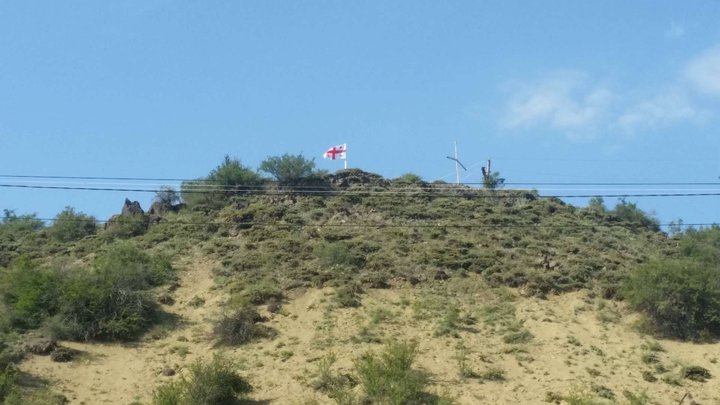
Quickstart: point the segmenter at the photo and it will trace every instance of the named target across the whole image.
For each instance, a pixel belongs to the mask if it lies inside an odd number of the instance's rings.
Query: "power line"
[[[206,225],[247,227],[260,226],[264,227],[275,226],[279,227],[314,228],[321,227],[341,228],[345,227],[352,228],[456,228],[479,229],[529,228],[544,229],[584,229],[601,227],[634,229],[647,227],[646,225],[626,223],[608,224],[564,224],[560,225],[540,224],[467,224],[451,223],[447,224],[439,223],[434,224],[422,223],[409,224],[347,223],[298,223],[275,221],[257,221],[241,222],[219,221],[163,221],[159,224],[208,226]],[[679,226],[684,227],[704,227],[716,225],[718,223],[702,223],[680,224],[671,223],[667,224],[658,224],[659,227]],[[83,222],[87,219],[59,218],[32,218],[40,221],[49,222]],[[113,220],[94,220],[98,223],[105,224],[115,221],[122,223],[123,218]]]
[[[527,181],[504,182],[505,185],[546,186],[720,186],[720,182],[549,182]],[[76,180],[98,180],[121,181],[142,181],[142,182],[155,181],[206,183],[205,186],[223,186],[214,184],[212,180],[205,179],[173,178],[124,177],[81,176],[62,176],[28,175],[0,174],[0,178],[35,179]],[[297,189],[308,188],[332,188],[332,186],[304,186],[301,185],[292,187]],[[483,185],[483,182],[465,182],[458,185],[462,186]],[[454,184],[449,183],[441,185],[444,187],[457,186]],[[434,187],[430,183],[427,187],[418,187],[423,188]],[[273,180],[268,182],[275,183]]]
[[[236,186],[229,186],[218,189],[198,188],[187,191],[193,194],[208,194],[222,192],[244,192],[257,195],[285,195],[289,194],[326,195],[332,196],[341,195],[355,195],[359,196],[370,195],[406,195],[416,197],[418,190],[349,190],[327,189],[301,189],[297,190],[293,188],[276,190],[256,187]],[[720,192],[694,192],[692,193],[632,193],[543,195],[537,198],[624,198],[631,197],[635,198],[654,197],[697,197],[720,196]],[[114,192],[132,192],[155,193],[163,191],[162,189],[134,188],[92,187],[60,186],[17,184],[0,184],[0,188],[39,189],[54,190],[95,191]],[[468,193],[475,193],[474,198],[523,198],[516,192],[529,191],[530,190],[497,190],[490,192],[480,189],[457,188],[445,190],[441,188],[435,188],[431,191],[438,191],[432,196],[459,197],[466,197]],[[504,191],[514,192],[517,194],[510,195]],[[458,194],[462,191],[466,194]],[[457,192],[452,194],[447,192]]]

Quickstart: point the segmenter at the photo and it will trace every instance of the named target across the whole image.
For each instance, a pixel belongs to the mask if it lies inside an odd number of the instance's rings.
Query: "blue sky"
[[[333,144],[348,143],[350,166],[393,177],[412,171],[427,180],[454,180],[453,164],[445,158],[457,140],[461,159],[469,169],[462,181],[480,182],[480,168],[489,157],[508,182],[720,182],[720,33],[718,1],[454,1],[204,1],[130,0],[119,2],[77,1],[0,1],[0,174],[130,177],[193,178],[204,176],[229,153],[254,168],[267,156],[298,152],[315,158],[319,167],[334,171],[342,164],[321,159],[322,152]],[[119,210],[126,195],[147,206],[152,196],[147,194],[0,189],[0,207],[51,218],[67,204],[104,220]],[[687,223],[720,222],[719,197],[628,198],[666,222],[681,218]],[[621,192],[614,186],[536,186],[544,194],[613,194]],[[624,187],[622,192],[716,191],[719,186]]]

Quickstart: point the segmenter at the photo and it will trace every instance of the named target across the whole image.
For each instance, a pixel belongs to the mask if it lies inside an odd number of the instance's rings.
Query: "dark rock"
[[[160,201],[155,201],[151,206],[148,212],[148,215],[155,216],[161,216],[164,214],[173,210],[173,206],[170,204],[165,203]]]
[[[434,280],[443,281],[448,280],[450,277],[447,273],[442,270],[438,270],[435,275],[434,278]]]
[[[73,360],[76,356],[78,352],[72,349],[64,347],[58,346],[50,355],[51,360],[55,362],[69,362]]]
[[[165,376],[173,376],[176,374],[176,370],[172,368],[168,367],[165,367],[161,372],[162,375]]]
[[[131,215],[136,215],[138,214],[143,215],[145,214],[138,201],[131,201],[126,198],[120,215],[126,216]]]
[[[50,355],[57,347],[57,341],[50,339],[39,339],[34,341],[29,342],[25,347],[28,352],[37,355]]]

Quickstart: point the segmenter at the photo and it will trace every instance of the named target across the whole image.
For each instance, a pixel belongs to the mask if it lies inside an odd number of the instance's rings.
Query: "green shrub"
[[[661,260],[647,264],[630,273],[623,283],[622,294],[630,304],[647,314],[659,333],[680,338],[697,338],[706,333],[716,334],[720,332],[720,270],[716,265],[712,266],[692,259],[681,258]]]
[[[32,232],[40,230],[44,228],[44,224],[42,220],[38,219],[35,214],[17,216],[14,210],[3,209],[3,218],[0,221],[0,231],[4,233],[9,233],[16,234]]]
[[[81,212],[77,212],[71,207],[67,207],[55,217],[54,222],[50,230],[52,237],[62,242],[68,242],[78,240],[90,235],[94,235],[97,231],[97,226],[96,219]]]
[[[149,255],[130,243],[123,242],[113,244],[98,256],[94,263],[94,267],[98,276],[112,283],[117,283],[122,286],[137,290],[143,290],[162,285],[174,280],[176,276],[168,258],[160,255]]]
[[[619,220],[642,228],[646,228],[657,233],[660,230],[659,221],[638,208],[636,203],[629,203],[624,199],[620,199],[613,210],[611,212],[612,215]]]
[[[205,363],[198,360],[190,366],[189,375],[181,378],[177,381],[165,384],[156,389],[153,398],[153,405],[222,405],[241,404],[252,388],[236,371],[236,365],[231,361],[222,357],[222,355],[215,355],[212,361]]]
[[[338,288],[335,293],[334,300],[340,308],[356,308],[362,306],[361,298],[359,294],[362,292],[361,288],[355,284],[351,284],[349,285],[345,285]]]
[[[171,207],[179,202],[180,202],[180,196],[178,192],[174,188],[167,186],[162,186],[159,191],[157,191],[153,199],[154,202],[162,205],[165,207]]]
[[[505,182],[505,178],[501,178],[499,172],[493,172],[489,173],[483,177],[483,184],[484,188],[492,190],[504,187]]]
[[[286,154],[279,156],[269,157],[260,163],[259,170],[267,173],[271,175],[282,185],[298,185],[302,183],[313,175],[315,168],[315,164],[314,159],[306,159],[302,154],[295,155]]]
[[[158,256],[151,256],[142,252],[135,246],[125,243],[120,243],[112,246],[97,257],[94,264],[95,272],[77,271],[69,275],[63,287],[62,301],[60,315],[66,326],[65,331],[70,338],[88,340],[92,339],[123,340],[134,339],[150,325],[156,317],[157,304],[148,290],[174,279],[174,273],[168,259]]]
[[[402,404],[425,403],[426,394],[423,392],[429,380],[425,374],[412,368],[416,352],[416,344],[404,343],[393,343],[386,347],[385,351],[378,357],[369,353],[362,356],[356,361],[356,371],[365,394],[367,402],[381,404]]]
[[[242,165],[238,159],[230,158],[227,154],[222,163],[210,172],[206,178],[193,181],[182,182],[181,189],[182,200],[189,206],[202,206],[210,208],[218,208],[227,203],[232,196],[248,193],[252,188],[262,184],[262,180],[258,174],[252,170]]]
[[[12,393],[16,390],[16,376],[17,372],[13,366],[7,366],[0,370],[0,403],[4,403],[4,400]]]
[[[682,368],[681,374],[684,378],[700,382],[704,382],[708,379],[712,377],[710,373],[706,368],[699,366],[687,366]]]
[[[284,296],[282,289],[274,281],[266,279],[252,285],[247,288],[242,292],[241,297],[250,303],[256,305],[265,304],[272,300],[281,302],[283,300]]]
[[[406,173],[394,180],[396,183],[406,185],[418,185],[423,183],[423,181],[421,177],[415,174],[411,173]]]
[[[28,253],[29,249],[35,251],[45,243],[39,241],[43,235],[44,223],[34,215],[16,215],[14,211],[5,209],[3,216],[0,220],[0,267],[8,266],[14,260],[18,257]]]
[[[364,262],[364,257],[358,252],[354,252],[345,241],[338,241],[334,242],[321,242],[314,250],[315,255],[317,256],[322,266],[330,267],[335,266],[347,266],[353,268],[361,267]]]
[[[59,318],[55,325],[60,327],[54,330],[58,337],[83,340],[129,340],[137,338],[152,322],[155,317],[157,305],[148,291],[134,289],[133,286],[142,284],[132,273],[104,274],[90,274],[81,270],[71,273],[63,286]]]
[[[9,270],[3,273],[0,279],[0,291],[2,295],[2,300],[7,309],[7,315],[12,326],[23,329],[38,328],[44,319],[58,311],[61,292],[61,280],[57,272],[42,269],[26,258],[19,258]]]
[[[215,324],[213,331],[217,343],[221,345],[234,346],[245,344],[257,338],[270,337],[274,336],[274,330],[258,323],[262,321],[262,317],[252,305],[246,305],[228,314],[223,315]]]
[[[116,238],[121,239],[125,239],[142,235],[147,231],[149,223],[149,218],[143,214],[137,213],[138,214],[126,215],[121,215],[113,219],[107,223],[103,235],[105,239],[112,239]]]

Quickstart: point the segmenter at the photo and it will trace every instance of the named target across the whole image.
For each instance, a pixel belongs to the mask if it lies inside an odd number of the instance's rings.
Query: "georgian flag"
[[[347,145],[343,144],[334,146],[329,149],[323,154],[323,158],[335,160],[336,159],[346,159]]]

